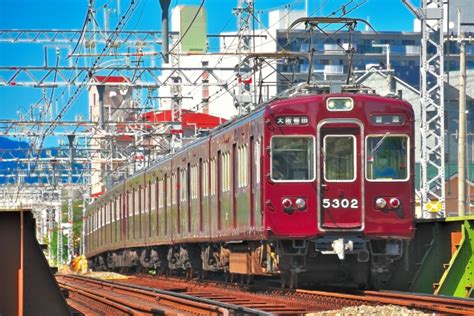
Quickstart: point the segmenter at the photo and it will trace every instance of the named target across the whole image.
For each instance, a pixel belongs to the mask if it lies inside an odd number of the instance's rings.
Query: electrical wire
[[[131,0],[130,4],[126,11],[117,23],[116,28],[108,38],[105,46],[99,56],[95,60],[92,66],[89,70],[89,77],[85,77],[71,96],[66,104],[56,116],[49,126],[45,130],[41,136],[40,142],[37,150],[38,154],[33,162],[32,167],[32,173],[35,169],[35,166],[38,160],[44,144],[45,139],[48,134],[52,132],[59,121],[69,109],[75,101],[79,95],[83,87],[85,86],[89,79],[93,74],[93,72],[104,55],[110,48],[110,44],[113,43],[116,37],[119,36],[119,32],[123,29],[128,21],[135,10],[139,1],[140,0]],[[20,192],[24,185],[24,183],[18,187],[17,194],[17,199]]]

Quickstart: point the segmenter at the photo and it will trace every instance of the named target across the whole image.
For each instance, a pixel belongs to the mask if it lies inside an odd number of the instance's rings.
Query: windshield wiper
[[[374,154],[382,144],[384,140],[390,133],[391,132],[386,132],[383,137],[382,137],[371,151],[371,155],[373,159]]]

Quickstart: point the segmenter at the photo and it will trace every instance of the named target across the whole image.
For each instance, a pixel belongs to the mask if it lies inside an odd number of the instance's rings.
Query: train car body
[[[122,183],[95,201],[88,210],[86,221],[86,255],[97,269],[150,268],[164,270],[183,270],[205,274],[210,271],[219,271],[228,276],[240,275],[249,280],[255,275],[281,275],[284,285],[295,286],[299,276],[308,282],[331,284],[345,284],[381,286],[390,273],[391,262],[402,257],[406,243],[413,236],[414,188],[413,146],[414,142],[414,115],[411,105],[399,99],[363,94],[323,94],[301,96],[273,101],[249,114],[226,124]]]

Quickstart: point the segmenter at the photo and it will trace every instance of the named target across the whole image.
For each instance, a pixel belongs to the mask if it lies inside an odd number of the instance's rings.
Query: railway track
[[[351,306],[369,305],[373,306],[388,305],[393,305],[435,313],[458,315],[474,315],[474,300],[441,296],[389,291],[353,291],[344,293],[308,290],[286,290],[266,285],[251,285],[233,284],[210,281],[185,280],[181,278],[168,276],[152,277],[144,275],[139,277],[119,281],[127,283],[138,284],[142,286],[162,288],[195,296],[239,304],[259,309],[274,314],[302,314],[321,311],[335,310]]]
[[[295,294],[300,294],[319,299],[326,298],[332,298],[341,300],[358,302],[362,305],[376,305],[387,304],[407,307],[436,313],[456,315],[474,315],[474,300],[470,299],[457,298],[434,295],[411,293],[406,293],[390,291],[363,291],[355,293],[336,293],[319,291],[303,290],[296,290]]]
[[[130,284],[126,284],[73,275],[58,275],[57,280],[60,287],[68,291],[68,303],[77,310],[88,315],[178,315],[243,315],[268,315],[264,312],[259,310],[244,307],[234,304],[225,303],[204,298],[192,297],[186,294],[142,287]]]
[[[175,313],[198,315],[222,315],[226,314],[265,315],[301,315],[358,306],[378,306],[393,305],[433,313],[460,315],[474,315],[474,301],[449,297],[387,291],[356,291],[347,293],[306,290],[287,290],[269,286],[233,284],[210,281],[187,280],[182,278],[166,276],[152,277],[144,275],[121,280],[106,281],[74,276],[58,276],[58,281],[61,286],[69,291],[70,304],[78,310],[82,310],[79,302],[86,302],[85,309],[100,305],[101,309],[114,313],[130,315],[139,314],[149,314],[153,315]]]

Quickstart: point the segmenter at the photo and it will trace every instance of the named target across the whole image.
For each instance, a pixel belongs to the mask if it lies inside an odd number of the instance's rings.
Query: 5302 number
[[[359,201],[356,199],[350,199],[352,200],[346,199],[324,199],[323,198],[322,203],[323,208],[331,208],[329,207],[336,208],[347,208],[356,209],[360,206],[358,206]]]

